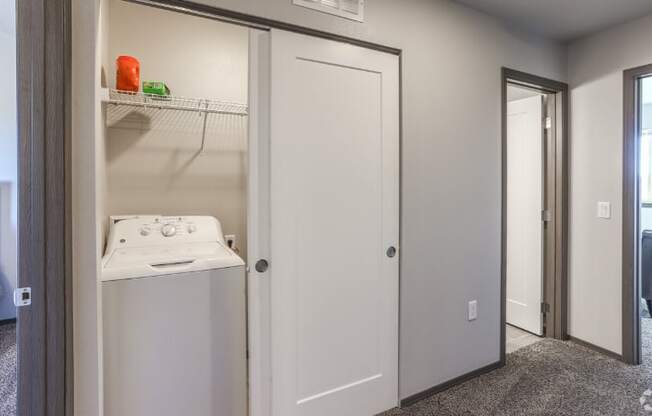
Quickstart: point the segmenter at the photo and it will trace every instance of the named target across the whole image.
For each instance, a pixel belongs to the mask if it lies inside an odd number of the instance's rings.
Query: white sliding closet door
[[[396,56],[351,45],[272,29],[271,39],[271,145],[270,149],[271,197],[271,321],[272,407],[274,416],[370,416],[398,405],[398,255],[388,256],[387,249],[399,245],[399,62]]]
[[[538,335],[543,335],[543,320],[541,309],[543,290],[543,231],[541,214],[543,202],[543,105],[542,96],[531,97],[507,103],[507,224],[506,247],[506,322]]]

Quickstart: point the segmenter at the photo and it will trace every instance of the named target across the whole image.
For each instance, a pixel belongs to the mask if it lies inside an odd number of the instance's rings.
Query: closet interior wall
[[[241,257],[246,258],[246,216],[247,116],[242,116],[170,110],[143,109],[121,106],[102,113],[103,133],[98,134],[99,155],[98,180],[98,205],[104,207],[103,219],[111,215],[152,214],[173,215],[212,215],[220,220],[225,234],[235,234]],[[174,96],[207,99],[246,104],[248,72],[248,30],[242,27],[116,0],[104,0],[105,28],[100,33],[99,46],[101,50],[101,87],[115,89],[115,59],[122,54],[136,57],[140,63],[140,80],[164,81]],[[202,138],[205,132],[205,146],[202,151]]]

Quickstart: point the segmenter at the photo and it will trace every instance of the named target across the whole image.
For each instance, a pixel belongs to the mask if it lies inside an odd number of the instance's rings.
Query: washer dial
[[[161,228],[161,232],[163,236],[168,237],[172,237],[172,236],[176,235],[177,231],[176,225],[172,224],[164,224]]]

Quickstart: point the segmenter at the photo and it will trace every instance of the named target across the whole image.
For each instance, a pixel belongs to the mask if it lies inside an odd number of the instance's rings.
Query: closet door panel
[[[387,249],[398,245],[398,150],[399,138],[398,57],[350,45],[279,31],[272,31],[271,202],[271,281],[273,404],[274,415],[373,415],[397,405],[398,341],[398,255],[388,257]]]

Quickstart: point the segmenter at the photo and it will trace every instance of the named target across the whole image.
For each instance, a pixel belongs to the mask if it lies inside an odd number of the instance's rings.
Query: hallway
[[[643,365],[634,367],[597,353],[573,343],[546,339],[508,354],[505,367],[464,383],[404,409],[387,412],[384,416],[463,416],[582,415],[652,415],[652,391],[646,391],[652,388],[652,319],[642,319]]]

